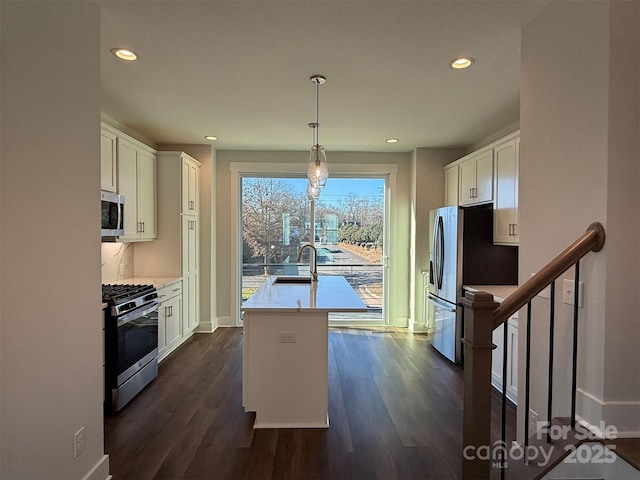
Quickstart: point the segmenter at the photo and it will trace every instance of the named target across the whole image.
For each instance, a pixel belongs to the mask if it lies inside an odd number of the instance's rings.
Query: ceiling
[[[102,113],[155,143],[206,143],[204,135],[217,135],[216,149],[281,150],[307,150],[312,142],[312,132],[307,123],[315,121],[315,86],[308,78],[320,73],[328,79],[319,89],[319,141],[329,151],[410,151],[418,147],[466,147],[519,120],[520,33],[523,26],[545,5],[546,0],[468,1],[330,0],[247,1],[243,0],[209,1],[123,1],[101,0],[101,56]],[[466,71],[449,68],[449,60],[462,55],[475,57],[476,63]],[[134,62],[123,62],[109,52],[114,47],[132,48],[140,58]],[[400,139],[395,145],[384,143],[389,136]]]

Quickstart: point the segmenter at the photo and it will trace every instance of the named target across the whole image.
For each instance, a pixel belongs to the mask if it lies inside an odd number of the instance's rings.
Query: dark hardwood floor
[[[462,370],[441,357],[431,346],[426,336],[412,334],[403,329],[376,330],[340,328],[330,330],[329,370],[329,407],[330,427],[326,429],[252,429],[254,414],[244,412],[242,405],[242,337],[240,328],[224,328],[210,334],[195,335],[160,366],[160,375],[121,412],[105,420],[105,446],[114,480],[177,479],[459,479],[461,470]],[[515,409],[509,407],[508,439],[514,438]],[[498,413],[500,406],[496,400],[494,410]]]

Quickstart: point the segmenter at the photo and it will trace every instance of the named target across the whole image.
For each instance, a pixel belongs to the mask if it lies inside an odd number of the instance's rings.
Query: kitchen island
[[[365,305],[343,276],[319,276],[317,281],[312,282],[306,277],[271,277],[267,278],[258,290],[242,305],[244,334],[243,341],[243,404],[245,411],[252,411],[256,413],[254,428],[325,428],[329,426],[328,410],[328,312],[367,312]]]

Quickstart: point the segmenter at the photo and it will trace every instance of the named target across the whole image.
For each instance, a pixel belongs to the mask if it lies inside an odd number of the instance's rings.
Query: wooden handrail
[[[585,233],[567,248],[505,299],[493,312],[493,328],[496,328],[531,300],[547,286],[555,280],[590,251],[596,252],[601,250],[605,242],[605,231],[602,223],[596,222],[588,226]]]

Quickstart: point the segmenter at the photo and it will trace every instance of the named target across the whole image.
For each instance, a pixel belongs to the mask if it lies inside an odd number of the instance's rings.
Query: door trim
[[[231,281],[230,316],[233,325],[241,325],[240,318],[240,304],[238,300],[241,296],[241,253],[240,248],[242,235],[240,218],[241,192],[240,184],[242,176],[277,176],[306,175],[307,163],[230,162],[229,167],[231,174],[231,226],[230,230],[232,263],[236,267],[231,269]],[[383,253],[388,266],[383,269],[383,285],[384,293],[383,320],[385,324],[389,324],[389,309],[387,304],[389,296],[389,278],[388,271],[392,268],[389,256],[391,236],[389,232],[390,228],[392,194],[395,189],[398,168],[397,164],[355,164],[338,163],[330,165],[330,173],[342,177],[385,177],[385,225]]]

